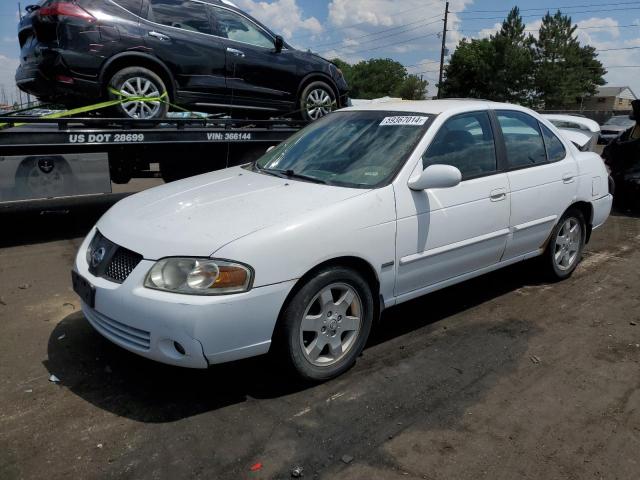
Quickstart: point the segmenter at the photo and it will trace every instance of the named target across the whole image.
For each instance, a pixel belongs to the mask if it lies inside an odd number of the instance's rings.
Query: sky
[[[239,6],[283,36],[296,48],[309,49],[328,58],[338,57],[352,63],[362,60],[381,57],[394,59],[406,66],[409,72],[421,75],[429,82],[429,94],[435,94],[437,82],[445,4],[443,0],[234,0]],[[554,12],[559,9],[570,16],[578,26],[578,38],[584,44],[590,44],[598,50],[600,59],[609,72],[605,78],[609,86],[629,86],[640,97],[640,1],[582,0],[450,0],[450,11],[447,38],[447,49],[452,53],[461,38],[483,38],[496,31],[512,6],[519,6],[528,28],[534,35],[539,26],[541,17],[548,11]],[[19,56],[17,34],[18,8],[14,0],[0,0],[0,95],[3,87],[8,100],[13,102],[18,96],[13,79]]]

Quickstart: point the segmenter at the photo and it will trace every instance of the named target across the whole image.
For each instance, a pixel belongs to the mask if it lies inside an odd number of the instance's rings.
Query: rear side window
[[[541,124],[543,134],[547,152],[548,160],[550,162],[555,162],[563,160],[566,156],[566,151],[564,146],[555,134],[548,128],[545,125]]]
[[[510,168],[521,168],[546,163],[547,159],[545,144],[540,129],[538,121],[532,117],[524,113],[515,111],[496,111],[498,121],[501,127],[506,147],[507,158]]]
[[[274,48],[274,40],[269,36],[255,24],[241,15],[225,9],[213,7],[212,12],[216,35],[231,40],[266,48]]]
[[[188,0],[150,0],[149,20],[164,25],[188,31],[203,33],[208,34],[212,34],[211,24],[210,23],[206,5]]]
[[[461,171],[463,180],[490,174],[497,171],[497,162],[494,139],[489,116],[486,112],[476,112],[457,116],[446,121],[439,131],[423,156],[423,168],[436,164],[444,164],[457,167]]]
[[[114,0],[114,3],[134,14],[139,15],[141,11],[142,7],[142,0]]]

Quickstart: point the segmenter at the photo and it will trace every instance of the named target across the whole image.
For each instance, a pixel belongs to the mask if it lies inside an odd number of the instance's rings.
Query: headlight
[[[168,258],[159,261],[152,267],[146,277],[144,286],[148,288],[176,293],[196,295],[220,295],[244,292],[250,290],[253,279],[253,273],[249,266],[222,260],[191,258]]]

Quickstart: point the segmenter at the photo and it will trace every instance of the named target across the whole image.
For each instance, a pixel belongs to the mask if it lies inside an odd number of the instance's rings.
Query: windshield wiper
[[[327,185],[329,183],[324,180],[298,173],[291,169],[271,169],[258,167],[259,170],[263,172],[274,174],[283,178],[291,178],[309,181],[314,183],[323,184]]]

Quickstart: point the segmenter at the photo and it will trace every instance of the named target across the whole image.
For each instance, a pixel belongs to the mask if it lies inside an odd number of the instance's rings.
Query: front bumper
[[[117,345],[141,356],[167,364],[191,368],[206,368],[209,364],[222,363],[267,353],[280,310],[295,281],[257,288],[242,294],[212,297],[203,297],[175,294],[148,289],[143,286],[145,276],[155,262],[144,259],[121,285],[93,275],[89,271],[85,253],[95,230],[88,235],[80,249],[76,258],[74,269],[95,287],[95,309],[83,304],[82,309],[89,323],[102,335]]]

